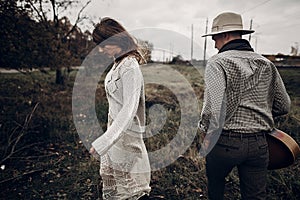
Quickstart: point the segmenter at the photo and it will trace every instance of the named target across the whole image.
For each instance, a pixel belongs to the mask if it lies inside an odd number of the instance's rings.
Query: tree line
[[[95,45],[92,40],[91,32],[87,31],[82,31],[77,24],[89,18],[82,15],[83,11],[89,4],[91,0],[82,1],[76,0],[0,0],[0,54],[0,67],[12,69],[34,69],[32,68],[42,69],[48,66],[56,71],[56,84],[64,84],[64,78],[62,72],[62,68],[72,66],[79,66],[83,60]],[[151,60],[151,51],[152,45],[146,41],[139,41],[143,46],[146,53],[147,60]],[[69,18],[63,15],[66,11],[77,10],[77,18],[74,24],[70,22]]]
[[[90,2],[89,0],[79,11],[75,24],[71,24],[70,20],[65,16],[60,17],[60,13],[64,10],[70,9],[79,4],[79,1],[69,0],[0,0],[0,16],[1,20],[0,25],[0,45],[0,67],[14,69],[26,69],[50,67],[56,70],[56,83],[63,84],[62,68],[74,65],[79,65],[83,59],[94,46],[91,36],[89,31],[82,32],[77,24],[86,18],[80,15],[84,9]]]

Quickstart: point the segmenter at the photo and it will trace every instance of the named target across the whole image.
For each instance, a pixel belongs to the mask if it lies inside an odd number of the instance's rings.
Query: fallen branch
[[[24,173],[20,175],[13,177],[0,181],[0,184],[13,180],[20,178],[24,176],[32,174],[37,172],[44,171],[44,169],[37,169],[39,170],[34,170],[27,172]]]
[[[16,127],[13,131],[10,137],[9,138],[8,142],[8,146],[5,152],[4,157],[0,162],[0,164],[1,164],[7,160],[13,155],[20,150],[16,148],[19,142],[24,135],[26,130],[28,129],[30,121],[31,121],[33,114],[36,110],[39,104],[40,103],[36,103],[30,114],[26,116],[24,123],[24,125],[18,125],[19,127]],[[18,130],[16,129],[20,127],[23,127],[22,128],[19,133],[17,137],[12,139],[14,133]],[[7,154],[7,151],[9,147],[11,147],[10,152]],[[24,147],[20,148],[23,149],[24,149]],[[30,144],[29,146],[31,146]],[[6,153],[7,155],[5,155]]]

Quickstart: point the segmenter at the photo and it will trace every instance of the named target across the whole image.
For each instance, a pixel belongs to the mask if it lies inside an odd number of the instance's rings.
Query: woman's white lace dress
[[[108,127],[106,132],[101,136],[95,140],[92,144],[101,157],[100,168],[100,172],[103,182],[103,199],[136,199],[150,192],[151,188],[149,187],[151,171],[147,152],[142,135],[145,130],[145,107],[144,84],[143,77],[137,61],[134,57],[129,56],[125,58],[120,62],[114,65],[108,73],[105,79],[105,87],[109,105],[108,122]]]

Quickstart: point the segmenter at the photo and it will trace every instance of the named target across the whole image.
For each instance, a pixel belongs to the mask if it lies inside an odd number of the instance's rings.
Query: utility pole
[[[250,30],[252,30],[252,24],[253,20],[251,18],[250,23]],[[251,34],[249,34],[249,44],[251,40]]]
[[[255,51],[257,52],[258,51],[257,48],[257,41],[258,39],[256,35],[255,40]]]
[[[191,30],[191,63],[193,59],[193,25],[192,23]]]
[[[173,57],[173,45],[174,44],[170,43],[170,61],[172,61]]]
[[[203,62],[204,66],[206,66],[206,55],[207,41],[207,37],[205,37],[204,45],[204,49]],[[208,28],[208,18],[206,18],[206,23],[205,34],[207,34]]]

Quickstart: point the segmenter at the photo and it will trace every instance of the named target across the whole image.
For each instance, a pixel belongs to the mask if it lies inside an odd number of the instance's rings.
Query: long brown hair
[[[117,61],[129,55],[133,55],[138,61],[140,63],[144,63],[144,60],[142,56],[139,52],[138,50],[138,46],[133,38],[120,23],[113,19],[108,17],[104,17],[106,18],[101,19],[100,23],[96,24],[94,30],[92,34],[94,42],[101,47],[103,47],[106,45],[115,45],[119,46],[122,50],[121,54],[116,58]]]

